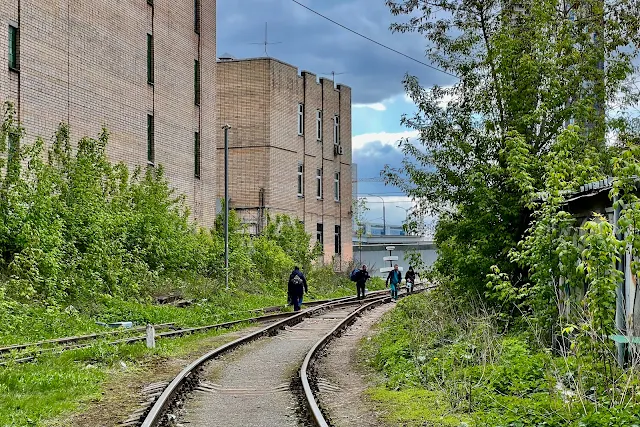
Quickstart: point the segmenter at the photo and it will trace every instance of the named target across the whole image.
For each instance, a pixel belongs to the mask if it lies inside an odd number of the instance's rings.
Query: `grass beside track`
[[[410,296],[399,301],[395,309],[384,316],[373,338],[362,343],[359,358],[374,371],[374,381],[367,394],[385,421],[394,426],[507,427],[638,427],[640,418],[640,385],[631,371],[616,371],[617,401],[610,401],[594,380],[597,360],[579,360],[573,355],[563,358],[554,354],[522,331],[506,331],[493,314],[483,310],[461,309],[457,301],[445,294],[434,291],[428,294]],[[574,390],[585,390],[590,394],[581,399]]]
[[[158,340],[156,349],[147,349],[144,343],[111,345],[105,340],[87,348],[73,350],[60,354],[41,355],[35,363],[8,365],[0,368],[0,426],[53,426],[88,425],[79,414],[114,400],[111,409],[117,409],[123,417],[138,404],[132,384],[144,385],[156,380],[171,379],[189,359],[214,345],[222,345],[227,339],[220,335],[248,326],[244,324],[232,329],[214,330],[179,338]],[[181,327],[205,325],[252,317],[250,310],[277,305],[284,305],[285,297],[282,293],[250,294],[237,291],[228,295],[219,294],[215,296],[215,302],[201,301],[187,308],[180,308],[121,301],[109,303],[97,317],[69,310],[54,312],[30,313],[32,328],[28,327],[29,321],[13,323],[14,336],[0,331],[1,344],[11,344],[93,332],[105,330],[94,325],[96,320],[107,321],[129,320],[137,324],[174,322]],[[354,291],[351,286],[329,288],[325,292],[306,295],[305,300],[332,298],[353,295]],[[113,418],[114,423],[124,420]],[[129,389],[128,397],[123,388]],[[101,416],[99,409],[94,416]]]

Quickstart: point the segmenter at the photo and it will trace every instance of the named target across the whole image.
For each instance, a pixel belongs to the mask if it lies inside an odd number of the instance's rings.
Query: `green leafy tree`
[[[435,238],[440,252],[436,268],[458,294],[485,297],[487,288],[482,280],[494,264],[513,284],[526,283],[528,271],[509,259],[509,252],[525,234],[530,220],[529,197],[535,190],[543,188],[545,169],[540,159],[552,150],[566,123],[572,121],[583,129],[580,148],[596,154],[592,161],[607,173],[609,153],[605,146],[605,133],[608,125],[619,126],[619,122],[608,123],[602,109],[614,100],[623,102],[634,99],[624,83],[633,71],[632,58],[636,55],[640,33],[630,0],[565,2],[556,0],[542,0],[533,2],[460,0],[386,1],[393,15],[407,19],[392,26],[393,31],[422,33],[427,44],[427,57],[435,65],[458,78],[451,86],[423,88],[415,77],[406,76],[405,89],[418,107],[418,114],[402,118],[403,125],[419,131],[418,141],[403,140],[401,146],[406,156],[402,172],[388,167],[384,174],[388,181],[401,188],[418,202],[420,209],[438,214],[439,220]],[[521,180],[509,159],[515,151],[527,157],[526,181]]]
[[[268,218],[268,223],[263,232],[264,237],[277,243],[289,257],[305,271],[311,270],[312,263],[322,255],[322,246],[317,242],[313,246],[311,243],[311,235],[307,233],[304,228],[304,224],[300,221],[286,215],[278,214],[273,218]]]

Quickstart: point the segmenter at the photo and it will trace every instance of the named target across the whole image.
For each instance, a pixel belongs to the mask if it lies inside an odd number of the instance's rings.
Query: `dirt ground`
[[[389,303],[375,308],[365,313],[338,338],[331,342],[326,350],[326,356],[320,359],[316,365],[318,377],[319,397],[321,406],[326,412],[330,419],[331,425],[338,427],[381,427],[386,425],[376,412],[372,403],[368,401],[365,392],[372,382],[370,375],[357,359],[358,344],[363,339],[373,334],[372,327],[387,311],[393,308],[395,304]]]
[[[167,358],[156,358],[135,366],[117,366],[112,369],[110,378],[104,386],[104,392],[101,399],[90,403],[75,413],[65,418],[57,420],[49,424],[52,427],[111,427],[119,425],[137,411],[143,408],[143,403],[150,398],[144,389],[150,385],[161,383],[167,384],[187,365],[205,352],[250,333],[264,326],[259,325],[221,335],[205,337],[190,346],[188,353],[179,357]]]

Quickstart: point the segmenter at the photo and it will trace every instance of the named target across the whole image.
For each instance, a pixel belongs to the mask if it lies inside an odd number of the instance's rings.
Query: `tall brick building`
[[[325,262],[334,261],[338,268],[352,259],[351,228],[351,89],[343,85],[334,86],[334,82],[304,71],[299,74],[297,68],[272,58],[236,59],[226,57],[218,60],[217,79],[218,116],[221,124],[229,124],[229,175],[230,207],[236,210],[255,234],[266,224],[266,214],[286,213],[304,222],[306,231],[324,244]],[[223,131],[219,127],[217,136],[218,194],[223,197],[224,170]]]
[[[178,192],[186,195],[195,219],[202,225],[212,225],[215,216],[216,78],[216,0],[103,0],[85,1],[5,0],[0,5],[0,18],[5,29],[0,38],[0,48],[5,66],[0,68],[0,97],[13,101],[27,132],[27,142],[40,135],[48,141],[61,121],[70,123],[73,140],[86,136],[96,136],[104,124],[112,134],[108,154],[112,161],[125,161],[129,166],[163,164],[168,178]]]

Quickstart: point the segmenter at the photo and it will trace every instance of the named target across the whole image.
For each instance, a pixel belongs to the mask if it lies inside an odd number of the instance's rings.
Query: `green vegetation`
[[[419,138],[401,143],[406,159],[401,169],[387,168],[383,176],[418,201],[417,214],[428,213],[439,215],[435,239],[440,255],[429,277],[440,286],[439,300],[418,302],[424,297],[407,299],[382,332],[373,366],[386,374],[386,385],[399,393],[426,391],[441,394],[454,414],[463,414],[480,426],[637,425],[638,347],[631,348],[627,367],[619,368],[611,333],[637,335],[638,325],[631,324],[631,313],[622,313],[627,329],[615,326],[616,290],[623,276],[615,263],[631,254],[630,273],[636,277],[640,272],[640,201],[637,195],[637,178],[640,174],[640,122],[624,113],[627,107],[636,108],[640,93],[634,82],[638,69],[633,62],[640,50],[637,14],[631,13],[632,0],[566,2],[549,0],[531,2],[455,0],[428,2],[404,0],[385,2],[400,22],[391,26],[393,31],[418,33],[425,37],[429,61],[459,78],[451,86],[424,88],[415,77],[407,76],[404,87],[419,109],[416,115],[402,117],[403,124],[419,132]],[[566,210],[567,199],[584,184],[613,177],[612,203],[621,213],[617,225],[595,213],[582,225]],[[421,324],[421,329],[409,333],[405,315]],[[425,407],[424,421],[438,413]],[[444,303],[456,300],[455,310]],[[395,338],[386,328],[397,330]]]
[[[147,349],[144,343],[113,346],[103,342],[88,348],[69,351],[62,354],[41,357],[37,363],[10,365],[0,369],[0,426],[33,426],[48,425],[58,417],[73,410],[82,409],[85,405],[103,398],[103,384],[119,372],[141,369],[154,362],[166,358],[188,354],[189,350],[199,341],[229,331],[225,331],[213,331],[183,338],[159,340],[155,349]]]
[[[196,326],[252,317],[251,310],[273,305],[285,306],[288,275],[296,263],[307,273],[309,288],[306,301],[354,294],[354,286],[345,275],[335,275],[332,266],[313,265],[323,251],[319,245],[311,245],[311,239],[300,222],[285,215],[272,216],[260,237],[250,237],[232,210],[230,217],[230,291],[224,289],[224,246],[223,221],[219,217],[211,230],[191,222],[183,197],[173,193],[161,167],[130,170],[123,164],[112,164],[107,158],[108,133],[104,128],[97,139],[83,138],[76,144],[71,144],[68,126],[61,124],[50,145],[38,138],[32,145],[24,143],[24,130],[16,120],[13,105],[6,103],[0,135],[0,345],[31,342],[46,339],[109,330],[95,322],[131,321],[138,325],[174,322],[178,326]],[[115,346],[100,342],[88,349],[38,356],[37,363],[0,366],[0,426],[44,425],[52,419],[100,396],[110,372],[123,362],[130,366],[141,365],[151,360],[184,352],[184,345],[221,332],[212,332],[175,340],[161,340],[157,349],[148,351],[142,344]],[[192,304],[185,308],[155,304],[155,297],[172,294],[191,300]]]
[[[574,427],[637,426],[640,418],[639,380],[636,375],[610,367],[621,380],[615,385],[601,382],[598,359],[589,360],[571,355],[564,357],[554,355],[532,336],[522,332],[505,332],[498,314],[459,305],[452,296],[438,292],[410,296],[400,301],[395,309],[385,316],[375,337],[363,345],[362,355],[369,365],[384,375],[383,382],[370,390],[370,397],[393,425],[417,426]],[[616,387],[613,394],[609,387]]]

